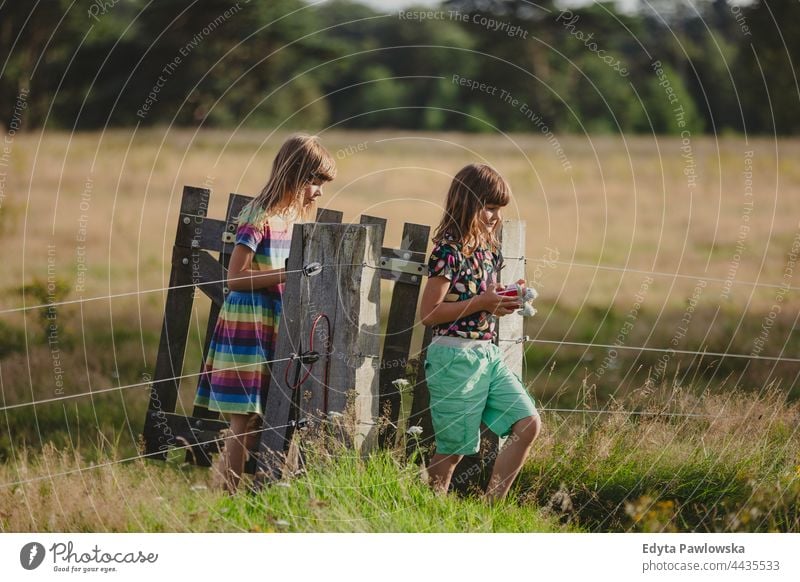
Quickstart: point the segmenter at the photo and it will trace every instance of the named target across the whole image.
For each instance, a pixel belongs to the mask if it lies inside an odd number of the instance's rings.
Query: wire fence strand
[[[104,388],[90,391],[21,403],[17,403],[0,407],[0,412],[31,406],[46,404],[102,394],[138,387],[144,387],[157,383],[202,376],[206,371],[188,374],[158,379],[152,379],[147,381],[124,385]],[[271,360],[267,360],[234,366],[219,368],[215,368],[216,371],[236,370],[260,365],[295,360],[294,356]]]
[[[158,456],[165,454],[168,451],[157,451],[159,452],[141,454],[111,461],[91,465],[87,467],[81,467],[57,473],[53,473],[37,477],[12,482],[0,483],[0,488],[11,487],[67,476],[78,473],[83,473],[95,469],[108,467],[116,465]],[[293,426],[290,422],[289,424],[272,427],[266,427],[257,429],[236,435],[228,435],[218,438],[170,447],[170,451],[189,449],[198,446],[219,442],[233,438],[241,438],[247,436],[264,432],[268,430],[276,430]]]
[[[150,293],[154,293],[186,288],[196,287],[200,288],[205,286],[214,285],[227,282],[227,277],[223,279],[183,284],[164,287],[118,293],[101,296],[95,296],[86,298],[82,297],[76,299],[5,309],[0,311],[0,315],[10,313],[26,312],[38,309],[42,309],[95,301],[142,295]],[[343,264],[328,264],[322,265],[323,268],[332,267],[363,266],[365,268],[369,268],[380,270],[381,267],[368,264],[363,263]],[[304,269],[285,270],[285,274],[302,273],[306,270]]]
[[[607,349],[619,349],[639,351],[647,351],[663,353],[671,353],[687,355],[697,355],[726,358],[725,357],[762,360],[796,363],[800,363],[800,358],[733,353],[700,351],[663,348],[592,343],[590,342],[577,342],[562,340],[531,339],[526,336],[514,339],[500,339],[501,342],[518,343],[537,343],[553,345],[563,345],[579,347],[589,347]]]

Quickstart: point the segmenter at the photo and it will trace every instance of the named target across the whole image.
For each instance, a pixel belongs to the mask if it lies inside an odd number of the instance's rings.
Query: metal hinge
[[[383,256],[385,257],[381,257],[380,264],[381,268],[389,271],[414,275],[421,275],[424,273],[426,265],[425,264],[408,260]]]

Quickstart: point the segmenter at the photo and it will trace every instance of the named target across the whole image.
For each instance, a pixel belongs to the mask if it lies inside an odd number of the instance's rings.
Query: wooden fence
[[[278,344],[266,403],[258,469],[267,480],[279,478],[285,453],[295,427],[319,413],[343,412],[349,398],[355,402],[357,428],[356,445],[364,451],[374,446],[392,446],[396,436],[390,427],[376,432],[377,416],[387,417],[386,428],[396,424],[400,409],[400,393],[392,382],[403,377],[415,378],[409,426],[422,426],[422,437],[408,443],[426,450],[433,444],[433,433],[428,412],[428,396],[422,363],[430,337],[430,329],[424,329],[420,354],[410,354],[419,295],[425,275],[430,226],[405,223],[399,248],[383,247],[387,219],[362,215],[359,224],[342,224],[343,213],[320,208],[315,223],[297,224],[293,234]],[[217,414],[196,406],[190,416],[176,413],[193,302],[197,289],[212,299],[201,358],[204,362],[225,293],[226,268],[233,250],[238,213],[250,197],[230,193],[224,220],[207,217],[211,192],[205,188],[184,187],[174,246],[160,341],[143,433],[145,454],[163,460],[172,446],[189,446],[188,460],[207,467],[221,445],[220,432],[229,426]],[[465,458],[452,479],[455,488],[465,488],[486,480],[499,443],[485,430],[481,454]],[[505,220],[502,244],[507,267],[500,274],[506,283],[524,277],[524,223]],[[297,359],[310,349],[313,340],[316,353],[324,345],[331,353],[325,362],[310,369],[301,364],[302,375],[309,371],[304,388],[311,398],[299,409],[291,405],[297,393],[285,380],[296,383]],[[523,365],[523,345],[511,342],[501,342],[507,364],[521,376]],[[512,315],[500,319],[499,334],[502,339],[522,337],[522,316]],[[380,279],[391,281],[391,296],[385,328],[382,333]],[[324,265],[320,276],[305,277],[300,270],[313,261]],[[311,330],[316,319],[330,321]],[[246,469],[254,473],[257,464],[252,460]]]

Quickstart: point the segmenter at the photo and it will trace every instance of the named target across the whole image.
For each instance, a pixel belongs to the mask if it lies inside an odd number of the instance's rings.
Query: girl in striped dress
[[[336,177],[335,160],[314,136],[296,135],[289,138],[281,147],[274,160],[270,177],[260,194],[245,206],[237,218],[238,228],[227,274],[228,293],[221,308],[197,390],[195,404],[221,413],[229,418],[231,433],[222,451],[225,489],[230,493],[236,492],[248,451],[256,444],[258,415],[263,413],[264,393],[269,383],[269,361],[274,358],[277,332],[282,309],[281,297],[286,279],[284,265],[289,253],[293,222],[304,219],[309,215],[317,198],[322,195],[322,185]]]

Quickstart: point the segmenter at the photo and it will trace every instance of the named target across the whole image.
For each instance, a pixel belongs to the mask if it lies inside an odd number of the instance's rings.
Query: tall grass
[[[427,486],[420,466],[397,450],[380,451],[362,459],[350,449],[313,434],[301,437],[302,463],[282,481],[257,492],[249,491],[247,479],[238,494],[230,498],[219,491],[216,471],[182,464],[179,450],[166,462],[136,460],[120,464],[114,446],[98,445],[95,462],[87,463],[75,449],[15,450],[13,458],[0,467],[0,528],[4,531],[266,531],[327,532],[720,531],[800,531],[800,404],[788,404],[777,390],[759,395],[738,393],[693,395],[678,390],[666,400],[643,396],[638,410],[617,407],[606,414],[544,415],[544,429],[507,500],[491,507],[478,496],[435,496]]]
[[[697,395],[679,387],[666,396],[641,395],[641,406],[636,410],[615,407],[605,414],[584,413],[568,419],[554,414],[521,474],[516,495],[530,503],[559,506],[563,519],[592,531],[800,531],[800,404],[788,404],[782,391],[770,389],[760,394],[735,392]]]
[[[570,530],[534,506],[519,506],[512,501],[490,506],[477,499],[463,500],[453,496],[436,496],[424,482],[416,466],[399,460],[389,451],[361,459],[343,450],[334,457],[316,458],[303,474],[254,493],[245,487],[231,498],[215,487],[218,480],[213,471],[170,462],[138,461],[100,466],[85,464],[75,452],[46,446],[36,457],[23,450],[12,462],[0,467],[0,531],[148,531],[203,531],[222,532],[245,531],[339,532],[521,532],[525,531],[548,532]],[[105,463],[114,463],[113,453],[104,459]]]

